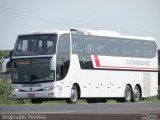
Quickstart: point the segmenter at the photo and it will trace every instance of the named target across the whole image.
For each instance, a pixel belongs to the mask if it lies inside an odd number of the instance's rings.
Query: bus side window
[[[84,53],[84,40],[82,35],[72,35],[72,52],[73,54]]]
[[[119,39],[111,38],[110,37],[109,44],[109,52],[108,50],[109,54],[109,55],[114,56],[121,56],[121,49],[120,40]]]
[[[132,55],[132,40],[122,39],[121,42],[122,56],[127,57],[133,56]]]
[[[56,71],[56,76],[57,80],[61,80],[64,79],[64,78],[67,74],[69,69],[70,63],[70,39],[69,34],[62,34],[59,38],[57,49],[57,53],[56,66],[57,70]]]
[[[107,55],[108,51],[108,42],[107,37],[98,37],[97,40],[97,51],[99,55]]]
[[[95,54],[96,52],[96,37],[94,36],[84,36],[84,40],[85,52],[87,54]]]
[[[144,47],[145,45],[144,50],[144,57],[149,58],[151,58],[155,56],[156,54],[156,46],[155,42],[151,41],[144,41]]]
[[[144,57],[144,48],[143,41],[141,41],[133,40],[132,44],[133,56],[136,57]]]

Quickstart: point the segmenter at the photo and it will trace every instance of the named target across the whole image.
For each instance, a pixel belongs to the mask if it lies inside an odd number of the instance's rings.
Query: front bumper
[[[49,90],[47,91],[39,91],[25,92],[17,92],[19,91],[15,92],[17,91],[12,91],[12,97],[15,99],[23,99],[38,98],[57,98],[55,96],[55,92],[54,94],[53,90]]]

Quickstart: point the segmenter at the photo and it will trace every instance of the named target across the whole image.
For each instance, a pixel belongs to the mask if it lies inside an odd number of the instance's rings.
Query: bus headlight
[[[51,86],[43,88],[43,91],[53,90],[54,88],[54,86]]]
[[[13,88],[14,93],[15,92],[19,92],[20,90],[21,89]]]

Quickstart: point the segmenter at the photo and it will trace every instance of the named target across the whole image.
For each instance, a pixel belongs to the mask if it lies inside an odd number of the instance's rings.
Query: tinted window
[[[69,34],[64,34],[60,36],[59,39],[57,49],[57,53],[56,68],[56,76],[57,80],[61,80],[64,79],[64,78],[67,74],[69,69],[70,63],[70,38]]]
[[[84,53],[84,47],[85,49],[84,44],[84,36],[80,35],[72,35],[72,42],[73,40],[72,45],[72,50],[73,54],[80,53]]]
[[[110,38],[109,40],[109,44],[108,48],[109,46],[108,50],[109,48],[108,55],[118,56],[121,56],[121,47],[120,40],[118,39]]]
[[[79,53],[88,54],[94,54],[96,51],[96,42],[95,44],[96,40],[96,37],[92,36],[86,36],[82,35],[84,36],[80,35],[72,35],[72,42],[73,40],[72,49],[72,53],[75,54]]]
[[[121,42],[121,48],[122,56],[126,56],[127,57],[132,56],[132,40],[122,39]]]
[[[149,41],[144,41],[144,48],[143,46],[144,52],[144,57],[150,58],[155,56],[156,54],[156,46],[155,42]]]
[[[84,48],[85,51],[84,52],[88,54],[95,54],[96,50],[96,46],[95,41],[96,43],[96,37],[92,36],[84,36],[84,42],[85,50]]]
[[[109,50],[108,46],[108,42],[107,39],[109,38],[103,37],[97,37],[97,51],[99,55],[107,55],[109,51],[108,48]]]
[[[82,53],[89,54],[93,54],[97,53],[100,55],[117,56],[131,57],[146,58],[151,58],[155,56],[156,54],[156,43],[153,41],[136,40],[132,39],[118,38],[104,37],[98,36],[94,36],[76,35],[72,35],[73,44],[72,48],[73,54]]]
[[[133,50],[132,56],[137,57],[144,57],[144,51],[143,46],[144,48],[143,41],[133,40],[132,45],[132,52]]]
[[[37,35],[31,35],[19,36],[15,47],[13,56],[23,56],[40,55],[47,55],[54,54],[56,50],[57,35],[52,34],[48,35],[46,34],[42,35],[44,34],[41,34]]]

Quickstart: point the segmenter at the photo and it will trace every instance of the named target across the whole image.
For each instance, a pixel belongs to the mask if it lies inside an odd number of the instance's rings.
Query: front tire
[[[78,99],[78,91],[76,85],[73,85],[71,89],[71,97],[66,100],[68,104],[76,104],[76,103]]]

